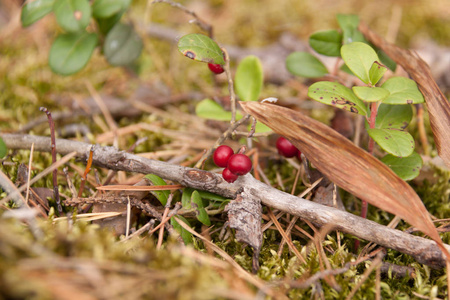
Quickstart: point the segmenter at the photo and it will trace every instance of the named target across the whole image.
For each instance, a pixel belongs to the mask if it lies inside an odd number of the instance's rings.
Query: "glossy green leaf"
[[[108,61],[111,65],[118,66],[122,66],[129,65],[138,58],[141,53],[143,46],[142,40],[139,36],[135,31],[132,26],[124,24],[118,23],[110,30],[105,39],[104,44],[104,53]]]
[[[23,6],[21,13],[21,21],[23,28],[31,25],[42,18],[53,10],[53,7],[55,0],[38,0],[34,1],[28,2]]]
[[[372,84],[373,85],[374,85],[379,82],[379,81],[387,70],[387,67],[376,61],[375,61],[369,71],[369,79]]]
[[[388,166],[401,178],[406,181],[411,180],[415,178],[419,175],[421,167],[422,167],[423,163],[421,156],[418,153],[414,152],[407,157],[397,157],[389,154],[383,157],[381,161]]]
[[[341,55],[344,61],[351,71],[366,84],[372,83],[373,84],[370,80],[369,72],[372,66],[375,61],[380,61],[375,51],[368,45],[364,43],[360,42],[353,42],[353,43],[342,46],[341,51]]]
[[[236,92],[239,97],[241,101],[257,101],[261,92],[263,84],[263,70],[262,65],[259,59],[255,56],[251,55],[244,58],[239,64],[236,71],[235,78],[235,86]]]
[[[209,119],[221,121],[230,121],[231,119],[231,112],[229,111],[224,110],[223,107],[214,101],[210,99],[205,99],[196,104],[196,112],[197,116],[207,119]],[[236,115],[236,119],[241,119],[242,115],[238,113]]]
[[[381,129],[397,129],[404,130],[408,125],[411,121],[413,116],[413,111],[411,105],[390,105],[382,103],[379,107],[377,114],[375,127]]]
[[[377,52],[378,57],[379,57],[382,64],[389,68],[392,72],[395,72],[397,64],[396,63],[396,62],[391,59],[385,52],[380,49],[378,49]]]
[[[286,67],[290,73],[294,75],[309,78],[315,78],[322,77],[329,73],[327,69],[322,62],[313,55],[309,53],[305,52],[293,52],[287,57],[286,62]]]
[[[7,152],[7,147],[3,139],[0,136],[0,158],[2,158],[6,156]]]
[[[354,42],[365,42],[365,39],[361,32],[358,30],[359,22],[359,18],[357,15],[345,14],[338,14],[337,16],[337,20],[339,25],[343,32],[343,38],[342,40],[344,44],[348,44]]]
[[[320,31],[315,33],[310,36],[309,41],[310,46],[318,53],[323,55],[330,56],[340,56],[340,49],[342,45],[342,34],[335,30],[328,30],[324,31]]]
[[[258,133],[263,133],[272,132],[273,130],[271,128],[264,124],[260,122],[257,122],[255,128],[255,132]],[[251,130],[251,128],[252,124],[249,124],[249,130]]]
[[[108,18],[116,14],[125,9],[127,9],[130,3],[130,0],[95,0],[93,4],[92,5],[92,13],[95,18]]]
[[[192,192],[195,190],[191,188],[184,188],[183,191],[181,199],[182,207],[186,210],[192,209],[191,208],[191,200]]]
[[[382,87],[390,91],[390,96],[383,100],[383,103],[390,104],[415,104],[424,102],[424,98],[418,88],[416,83],[412,80],[407,78],[401,77],[392,77],[383,83]]]
[[[203,202],[200,195],[198,191],[194,190],[192,193],[191,200],[191,204],[194,209],[195,207],[197,219],[202,223],[207,226],[210,226],[211,224],[209,217],[203,205]]]
[[[56,0],[54,4],[53,9],[57,22],[64,30],[71,32],[75,32],[84,30],[90,22],[91,14],[91,7],[88,0]]]
[[[384,150],[389,153],[395,156],[402,157],[406,157],[412,154],[415,147],[414,138],[407,132],[394,129],[381,129],[375,128],[373,129],[369,129],[368,132],[369,136]]]
[[[356,96],[360,99],[367,102],[374,102],[382,100],[388,96],[390,95],[389,91],[380,87],[357,86],[356,87],[355,85],[352,89]]]
[[[154,190],[149,192],[154,195],[160,202],[162,205],[166,205],[168,199],[170,194],[170,191],[166,190],[162,190],[158,191]],[[167,183],[160,177],[156,175],[152,174],[149,174],[144,177],[147,179],[154,185],[156,186],[167,185]]]
[[[344,86],[338,83],[334,82],[321,81],[313,84],[309,87],[308,92],[308,96],[316,101],[337,107],[351,112],[356,113],[363,115],[367,115],[367,110],[365,104],[353,93],[351,89]]]
[[[91,56],[96,46],[97,46],[98,38],[96,34],[84,32],[85,33],[72,33],[60,35],[55,39],[50,50],[49,57],[49,65],[53,72],[63,75],[70,75],[77,72],[85,67]]]
[[[179,219],[191,227],[190,223],[187,220],[187,219],[182,216],[178,215],[176,215],[170,219],[171,224],[174,228],[180,235],[182,238],[185,245],[188,245],[193,243],[193,237],[191,233],[185,229],[177,222],[177,218]]]
[[[181,53],[185,56],[191,59],[198,61],[223,65],[225,62],[223,56],[223,52],[220,48],[216,42],[207,36],[202,34],[189,34],[182,37],[178,42],[178,48]]]
[[[199,190],[197,191],[202,199],[205,199],[217,201],[226,201],[230,200],[226,198],[217,194],[206,191]]]

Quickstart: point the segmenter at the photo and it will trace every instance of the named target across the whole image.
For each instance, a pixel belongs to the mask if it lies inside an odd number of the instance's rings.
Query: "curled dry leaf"
[[[402,66],[405,70],[417,84],[425,99],[429,113],[431,127],[439,156],[441,156],[447,166],[450,167],[450,103],[439,88],[433,77],[429,66],[414,52],[399,47],[389,43],[370,29],[362,22],[359,28],[366,38],[376,46],[380,48],[392,59],[397,63]]]
[[[421,200],[411,187],[380,161],[329,127],[296,111],[275,105],[252,102],[240,102],[243,109],[252,116],[289,140],[307,157],[318,170],[339,186],[362,200],[400,217],[432,238],[446,255],[450,256],[429,216],[427,211]]]

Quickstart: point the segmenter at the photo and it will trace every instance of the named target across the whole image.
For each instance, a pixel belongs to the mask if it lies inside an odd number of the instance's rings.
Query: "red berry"
[[[222,66],[223,65],[217,64],[208,63],[208,66],[211,71],[216,74],[220,74],[224,72],[224,70]]]
[[[244,175],[248,173],[251,169],[252,167],[252,163],[249,157],[243,154],[238,153],[231,156],[228,161],[227,167],[233,174],[240,175]]]
[[[283,137],[279,137],[276,143],[277,151],[278,149],[279,154],[285,157],[290,158],[295,156],[298,155],[299,150],[289,141]]]
[[[215,164],[219,167],[227,167],[227,164],[229,159],[234,153],[233,149],[230,147],[226,145],[220,145],[215,151],[213,155],[213,159]]]
[[[225,168],[222,172],[222,176],[226,182],[232,183],[237,180],[237,179],[239,176],[232,173],[230,171],[228,168]]]

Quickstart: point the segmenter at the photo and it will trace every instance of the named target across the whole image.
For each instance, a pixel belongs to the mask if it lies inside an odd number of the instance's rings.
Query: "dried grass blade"
[[[252,102],[240,102],[243,109],[252,116],[289,140],[309,159],[318,170],[339,186],[357,197],[393,214],[397,215],[432,238],[446,255],[450,255],[444,247],[439,235],[426,209],[421,200],[412,188],[385,165],[367,152],[356,146],[350,141],[332,129],[322,123],[293,110],[275,105]]]

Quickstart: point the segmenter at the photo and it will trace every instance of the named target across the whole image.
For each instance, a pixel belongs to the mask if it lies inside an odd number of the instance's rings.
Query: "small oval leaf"
[[[385,89],[380,87],[358,86],[353,86],[352,89],[356,96],[360,99],[367,102],[374,102],[382,100],[386,98],[390,94],[388,90]]]
[[[65,30],[71,32],[75,32],[84,30],[90,22],[91,14],[91,8],[88,0],[57,0],[54,4],[53,9],[58,24]]]
[[[406,181],[416,178],[419,174],[423,164],[423,162],[421,157],[418,153],[414,152],[408,157],[398,157],[388,154],[380,160],[385,164],[391,169],[401,178]]]
[[[197,116],[207,119],[210,119],[222,121],[227,121],[231,120],[231,112],[227,111],[224,110],[219,104],[214,101],[210,99],[205,99],[197,103],[195,111]]]
[[[181,53],[185,56],[191,59],[198,61],[223,65],[225,62],[223,56],[223,52],[220,48],[216,42],[207,36],[202,34],[189,34],[182,37],[178,42],[178,48]]]
[[[383,103],[390,104],[415,104],[424,102],[424,98],[422,94],[419,90],[416,83],[412,80],[407,78],[401,77],[392,77],[383,83],[382,87],[390,92],[390,96],[383,100]]]
[[[104,46],[104,53],[108,61],[111,65],[118,66],[123,66],[128,65],[138,58],[141,53],[143,46],[142,40],[139,36],[135,31],[132,26],[124,24],[118,23],[110,30],[105,39]]]
[[[354,42],[365,42],[365,39],[362,33],[358,30],[359,22],[359,18],[357,15],[347,14],[338,14],[337,16],[337,20],[339,25],[343,32],[343,42],[344,44],[348,44]]]
[[[344,45],[341,49],[341,55],[344,61],[351,71],[362,81],[367,84],[373,84],[370,80],[369,71],[375,61],[379,61],[379,59],[374,49],[373,49],[368,45],[364,43],[360,42],[352,42],[354,43]]]
[[[315,83],[309,87],[308,92],[308,96],[313,99],[319,102],[337,107],[351,112],[356,113],[363,115],[367,115],[367,110],[365,104],[359,99],[355,95],[350,88],[348,88],[336,82],[331,82],[323,81]]]
[[[53,10],[53,7],[55,0],[38,0],[34,1],[28,2],[23,6],[21,13],[21,21],[23,28],[31,25],[42,18]]]
[[[177,222],[177,218],[184,222],[185,223],[189,226],[191,226],[187,220],[187,219],[182,216],[178,215],[176,215],[170,219],[171,223],[171,224],[174,228],[180,235],[182,238],[185,245],[188,245],[193,243],[193,237],[191,233],[185,229]]]
[[[378,109],[376,120],[375,128],[384,129],[395,129],[404,130],[408,125],[411,121],[413,116],[413,111],[411,105],[390,105],[382,103]]]
[[[294,75],[309,78],[315,78],[322,77],[329,73],[327,69],[322,62],[313,55],[309,53],[305,52],[293,52],[287,57],[286,62],[286,67],[290,73]]]
[[[209,217],[203,205],[203,202],[198,191],[194,190],[192,193],[191,200],[191,204],[196,210],[197,219],[202,223],[207,226],[210,226],[211,224]]]
[[[394,129],[382,129],[374,128],[368,130],[369,136],[384,150],[390,154],[399,157],[406,157],[412,154],[415,147],[414,138],[407,132]]]
[[[375,61],[369,71],[369,76],[370,82],[374,85],[379,82],[379,81],[387,70],[387,67],[383,65],[377,61]]]
[[[261,92],[263,84],[263,72],[262,65],[259,59],[255,56],[250,55],[244,58],[239,64],[236,71],[235,78],[235,84],[236,92],[239,97],[242,101],[257,101]]]
[[[315,33],[310,36],[309,41],[310,46],[318,53],[323,55],[330,56],[340,56],[340,49],[342,45],[342,34],[335,30],[328,30],[324,31],[320,31]]]
[[[96,34],[84,32],[85,33],[72,33],[60,35],[54,41],[50,50],[49,57],[49,65],[53,72],[63,75],[70,75],[77,72],[86,66],[97,44],[98,38]]]
[[[95,18],[108,18],[118,13],[122,10],[127,8],[130,4],[130,0],[95,0],[92,6],[92,13]]]
[[[2,158],[6,156],[7,152],[7,147],[3,139],[0,136],[0,158]]]
[[[155,190],[149,191],[159,200],[162,205],[166,205],[168,198],[170,194],[170,191],[166,190],[159,190],[161,191]],[[158,186],[163,185],[167,185],[167,183],[160,177],[156,175],[152,174],[149,174],[144,177],[147,179],[152,183],[152,185]]]

